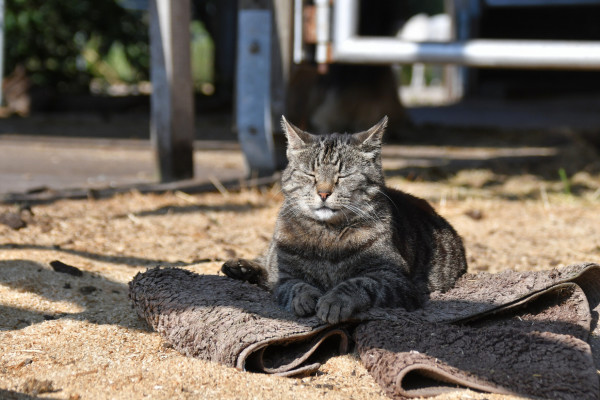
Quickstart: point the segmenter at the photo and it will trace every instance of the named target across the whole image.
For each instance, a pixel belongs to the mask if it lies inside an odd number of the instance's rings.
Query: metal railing
[[[363,37],[358,35],[359,10],[359,0],[336,0],[332,7],[328,1],[315,0],[317,21],[322,21],[331,13],[331,26],[326,23],[317,23],[315,27],[317,38],[315,60],[319,63],[388,64],[435,63],[456,64],[477,67],[510,68],[579,69],[595,70],[600,68],[600,42],[594,41],[517,40],[477,39],[444,43],[420,43],[405,41],[392,37]],[[294,54],[296,62],[301,59],[302,55]]]

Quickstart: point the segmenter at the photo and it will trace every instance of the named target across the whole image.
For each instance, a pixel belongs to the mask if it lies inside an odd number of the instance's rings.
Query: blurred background
[[[149,96],[151,92],[148,2],[132,0],[102,2],[84,1],[68,4],[55,0],[44,1],[6,0],[5,5],[4,27],[5,31],[5,77],[3,81],[4,101],[2,109],[3,116],[14,115],[24,116],[47,112],[148,112]],[[232,84],[233,53],[230,56],[229,67],[218,65],[225,74],[218,77],[229,100],[219,103],[221,92],[215,94],[215,26],[225,24],[231,29],[235,29],[235,10],[231,10],[231,23],[216,20],[216,0],[192,2],[190,30],[191,37],[192,73],[194,92],[200,97],[211,101],[211,107],[230,108]],[[135,134],[145,138],[148,129]],[[233,31],[231,41],[236,40]],[[230,54],[232,43],[228,43]]]
[[[189,25],[189,38],[174,37],[174,49],[182,43],[189,48],[190,77],[174,77],[193,89],[191,121],[180,120],[192,133],[175,140],[189,144],[192,160],[181,173],[162,171],[163,158],[188,157],[182,153],[161,154],[161,137],[176,137],[181,129],[173,125],[151,137],[151,123],[158,113],[152,105],[153,81],[152,37],[152,3],[161,17],[161,0],[122,0],[62,2],[57,0],[3,0],[3,74],[0,113],[0,194],[27,194],[72,188],[99,189],[193,179],[190,191],[201,183],[224,184],[251,176],[268,176],[285,166],[284,142],[278,119],[283,114],[300,127],[316,133],[365,130],[385,115],[390,116],[386,172],[412,179],[431,179],[466,169],[486,167],[500,173],[532,172],[555,180],[582,171],[597,172],[600,125],[600,51],[600,1],[590,0],[431,0],[367,1],[191,0],[182,24]],[[190,107],[174,92],[161,104],[162,108]],[[172,26],[181,23],[172,8],[168,18]]]

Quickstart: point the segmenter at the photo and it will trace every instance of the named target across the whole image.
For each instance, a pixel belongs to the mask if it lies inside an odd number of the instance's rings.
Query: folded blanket
[[[199,275],[180,269],[152,269],[137,275],[130,283],[130,297],[138,314],[178,350],[184,354],[218,362],[244,370],[290,375],[315,371],[330,356],[347,352],[350,338],[354,339],[359,355],[369,371],[392,398],[436,395],[460,386],[496,393],[510,393],[540,398],[589,399],[598,398],[599,386],[590,344],[595,348],[600,336],[597,324],[600,299],[600,265],[582,264],[546,272],[538,272],[465,275],[457,283],[455,288],[445,293],[434,293],[423,309],[410,313],[400,309],[374,309],[359,315],[356,321],[334,326],[326,325],[316,318],[299,318],[279,309],[269,293],[253,285],[221,276]]]
[[[514,313],[502,313],[463,325],[443,324],[426,321],[417,324],[400,321],[381,320],[365,322],[356,328],[355,338],[359,355],[369,371],[392,398],[436,395],[460,386],[488,392],[525,395],[531,397],[554,399],[597,399],[598,381],[589,346],[583,339],[587,334],[588,319],[579,320],[578,316],[589,312],[583,291],[575,285],[560,287],[536,299]]]
[[[315,372],[320,366],[322,361],[333,355],[347,352],[349,335],[342,327],[332,328],[316,317],[296,318],[278,307],[272,300],[269,293],[253,285],[222,276],[195,274],[187,270],[172,268],[161,269],[155,268],[139,274],[130,283],[130,297],[139,315],[144,319],[177,350],[186,355],[213,361],[246,370],[287,375]]]

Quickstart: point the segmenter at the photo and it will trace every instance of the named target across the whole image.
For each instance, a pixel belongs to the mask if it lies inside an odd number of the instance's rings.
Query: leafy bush
[[[66,1],[62,0],[5,0],[5,70],[8,74],[19,64],[23,64],[33,85],[53,87],[62,92],[82,92],[88,90],[90,79],[96,75],[109,81],[114,80],[132,82],[149,79],[149,47],[147,23],[144,13],[124,9],[114,0],[95,1],[91,0]]]

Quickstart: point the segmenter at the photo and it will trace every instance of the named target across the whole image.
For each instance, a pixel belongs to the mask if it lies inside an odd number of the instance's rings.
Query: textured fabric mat
[[[139,274],[129,283],[130,291],[129,295],[138,314],[144,319],[177,350],[186,355],[213,361],[246,370],[289,375],[312,372],[320,367],[320,360],[334,354],[348,352],[348,332],[338,327],[332,329],[316,317],[296,318],[281,309],[273,302],[269,293],[253,285],[222,276],[196,274],[184,269],[170,268],[163,269],[155,268]]]
[[[356,321],[336,326],[325,325],[316,317],[298,318],[280,309],[273,301],[269,293],[253,285],[221,276],[195,274],[187,270],[171,268],[155,268],[139,274],[130,282],[130,297],[138,314],[176,349],[186,355],[214,361],[245,370],[278,374],[286,376],[313,372],[329,357],[347,352],[350,338],[354,340],[362,362],[391,398],[401,398],[436,395],[461,387],[496,393],[515,394],[537,398],[568,399],[596,399],[600,390],[592,349],[599,343],[598,312],[600,308],[600,266],[593,264],[579,264],[556,270],[541,272],[520,272],[508,271],[497,274],[467,274],[460,279],[454,288],[445,293],[434,293],[423,309],[410,313],[400,309],[375,309],[360,315]],[[597,362],[599,351],[594,351]]]

